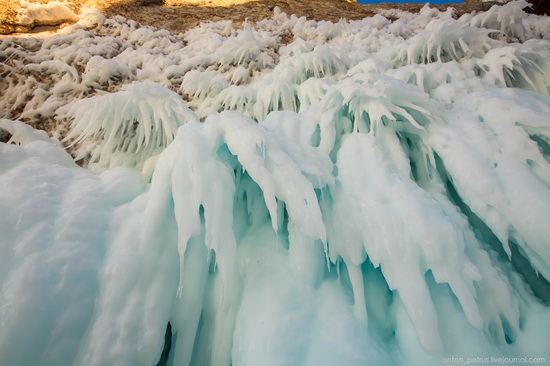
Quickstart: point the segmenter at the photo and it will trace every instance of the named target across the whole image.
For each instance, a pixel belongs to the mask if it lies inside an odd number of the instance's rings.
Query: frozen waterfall
[[[369,365],[435,365],[455,363],[550,363],[550,18],[525,14],[523,0],[460,17],[426,7],[417,15],[398,10],[351,22],[317,22],[275,11],[273,18],[235,28],[228,22],[206,23],[177,36],[118,17],[108,18],[92,11],[79,15],[80,22],[46,38],[0,37],[0,346],[0,365],[234,366]],[[29,126],[47,126],[49,134]]]

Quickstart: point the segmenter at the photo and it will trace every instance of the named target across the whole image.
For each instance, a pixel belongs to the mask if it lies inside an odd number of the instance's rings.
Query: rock
[[[164,0],[136,0],[136,3],[141,6],[149,6],[160,5],[164,5]]]
[[[13,25],[5,24],[0,24],[0,34],[9,34],[14,32],[15,31],[15,27]]]
[[[526,0],[529,2],[533,5],[533,9],[528,9],[530,8],[524,9],[528,12],[529,12],[540,15],[550,15],[550,1],[548,0]]]
[[[31,31],[33,27],[28,25],[22,25],[16,24],[14,27],[14,31],[17,33],[27,33]]]

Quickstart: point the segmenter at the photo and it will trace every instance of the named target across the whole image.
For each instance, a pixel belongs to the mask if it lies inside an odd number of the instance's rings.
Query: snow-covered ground
[[[524,1],[516,1],[455,19],[452,13],[425,8],[418,15],[393,10],[359,21],[334,23],[309,21],[275,11],[273,18],[235,30],[230,22],[207,23],[178,36],[86,10],[78,23],[46,38],[10,37],[0,38],[0,132],[0,211],[0,366],[40,365],[202,365],[436,365],[454,363],[550,363],[550,155],[550,18],[524,14]],[[48,128],[49,135],[28,125]]]

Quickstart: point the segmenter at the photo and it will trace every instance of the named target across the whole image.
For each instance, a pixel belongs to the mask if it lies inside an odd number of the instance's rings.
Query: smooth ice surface
[[[237,29],[228,21],[206,23],[177,36],[118,17],[107,18],[88,9],[78,22],[45,39],[8,37],[0,38],[0,238],[0,366],[43,365],[228,365],[441,365],[446,358],[541,357],[550,360],[550,225],[550,18],[524,14],[525,1],[516,1],[457,19],[452,10],[443,12],[425,7],[418,15],[392,9],[359,21],[333,23],[289,16],[275,9],[273,17]],[[30,22],[41,15],[28,4],[24,11]],[[46,127],[50,135],[23,122]]]

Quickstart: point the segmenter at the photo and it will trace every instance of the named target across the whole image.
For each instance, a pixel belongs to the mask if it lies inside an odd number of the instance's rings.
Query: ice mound
[[[128,166],[143,167],[147,160],[156,156],[173,141],[179,126],[187,122],[199,120],[178,95],[159,85],[149,81],[125,84],[120,91],[114,93],[94,96],[90,98],[78,100],[58,110],[61,118],[71,119],[71,130],[65,138],[73,145],[85,145],[92,151],[81,151],[79,155],[84,156],[90,155],[87,163],[91,166],[108,167],[123,165]]]

